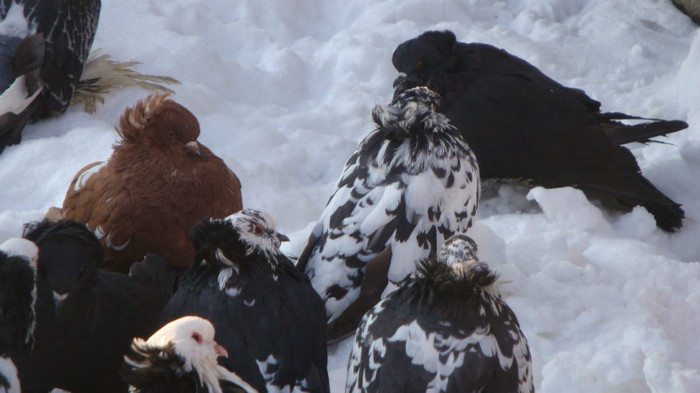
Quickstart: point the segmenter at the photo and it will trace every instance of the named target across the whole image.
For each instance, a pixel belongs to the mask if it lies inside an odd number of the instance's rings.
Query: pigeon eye
[[[416,65],[416,70],[420,70],[423,66],[425,64],[421,61],[419,61]]]
[[[169,131],[168,135],[172,138],[176,137],[175,136],[175,132],[173,131]]]
[[[254,232],[257,236],[261,236],[263,233],[263,229],[260,225],[256,225],[254,228]]]
[[[198,343],[201,343],[202,341],[202,337],[199,333],[195,332],[193,332],[191,337]]]

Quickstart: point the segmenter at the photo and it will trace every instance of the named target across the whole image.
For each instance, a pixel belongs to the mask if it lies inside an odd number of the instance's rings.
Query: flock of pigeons
[[[686,122],[643,119],[621,113],[600,113],[600,104],[582,91],[560,85],[523,60],[489,45],[459,43],[452,32],[427,32],[398,46],[391,60],[399,73],[392,102],[372,109],[375,127],[348,160],[333,193],[296,263],[280,251],[280,243],[289,239],[276,231],[274,218],[266,212],[243,207],[240,181],[221,159],[197,141],[200,130],[196,116],[163,94],[152,95],[124,111],[116,130],[121,138],[108,160],[87,165],[72,179],[61,208],[51,208],[43,221],[26,224],[23,236],[0,244],[0,392],[47,392],[56,387],[73,392],[329,392],[326,345],[354,334],[354,343],[348,365],[346,392],[534,392],[529,346],[514,314],[498,293],[495,272],[478,258],[477,245],[468,235],[474,223],[483,181],[506,180],[547,187],[574,186],[612,210],[629,211],[638,204],[649,210],[662,230],[673,231],[682,227],[683,209],[643,177],[633,155],[623,146],[687,128]],[[0,11],[0,78],[5,92],[0,97],[0,148],[18,142],[26,122],[65,110],[76,87],[97,26],[100,0],[2,0]],[[25,32],[7,27],[24,17]],[[647,120],[629,126],[620,120]]]

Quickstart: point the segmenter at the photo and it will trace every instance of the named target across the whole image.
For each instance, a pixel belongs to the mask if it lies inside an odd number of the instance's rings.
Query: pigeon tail
[[[98,103],[103,104],[105,99],[101,96],[117,88],[130,87],[140,87],[150,91],[161,92],[167,94],[174,94],[174,91],[164,85],[179,85],[179,81],[171,77],[145,74],[137,71],[133,68],[141,63],[137,62],[122,62],[111,60],[109,55],[101,54],[96,50],[91,53],[80,80],[77,85],[71,104],[83,103],[85,112],[94,113]]]
[[[620,145],[635,142],[646,143],[652,141],[651,138],[665,135],[685,129],[689,126],[686,122],[678,120],[665,120],[633,116],[617,112],[610,113],[601,113],[599,117],[605,133],[607,137],[613,144]],[[643,120],[648,121],[638,124],[623,124],[618,120]]]
[[[598,199],[605,207],[629,212],[637,205],[644,207],[655,219],[657,226],[667,232],[674,232],[681,228],[685,214],[680,204],[676,203],[665,195],[644,178],[621,180],[629,187],[621,187],[619,183],[614,183],[608,187],[598,184],[583,184],[578,187],[590,198]],[[628,184],[631,180],[634,184]]]

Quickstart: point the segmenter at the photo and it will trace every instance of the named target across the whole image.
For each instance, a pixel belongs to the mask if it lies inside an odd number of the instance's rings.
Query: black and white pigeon
[[[35,310],[36,297],[37,293],[35,280],[37,267],[38,249],[34,243],[25,239],[14,238],[6,241],[0,245],[0,392],[9,393],[20,393],[21,389],[16,367],[10,355],[20,352],[28,352],[31,348],[33,341],[33,333],[36,321]]]
[[[257,391],[235,374],[217,363],[217,356],[228,357],[228,352],[214,340],[216,330],[208,320],[194,316],[186,316],[168,323],[146,340],[135,338],[128,353],[124,357],[124,364],[121,370],[121,376],[130,386],[130,393],[190,393],[194,392],[209,393],[235,392],[246,393],[257,393]]]
[[[0,93],[0,153],[7,146],[20,142],[22,130],[29,121],[46,117],[53,112],[62,112],[66,110],[79,80],[93,41],[98,22],[101,5],[100,0],[0,0]]]
[[[309,277],[313,286],[324,300],[329,324],[329,339],[336,340],[354,331],[360,319],[379,299],[415,270],[417,262],[437,254],[444,240],[456,232],[466,232],[472,226],[478,205],[480,185],[479,167],[473,153],[446,117],[436,111],[440,104],[439,95],[426,88],[420,87],[404,91],[388,106],[376,106],[372,113],[377,128],[365,138],[346,164],[335,191],[312,232],[297,264]]]
[[[96,237],[84,224],[68,220],[53,222],[46,220],[25,226],[24,237],[38,245],[36,321],[33,350],[28,353],[21,351],[12,356],[17,366],[24,391],[48,391],[56,387],[76,393],[103,392],[127,392],[127,384],[117,375],[133,337],[146,337],[158,329],[160,314],[172,294],[175,274],[169,271],[163,259],[152,254],[132,266],[130,275],[103,270],[103,249]]]
[[[394,83],[396,96],[407,89],[419,85],[427,86],[441,95],[442,102],[439,108],[460,131],[478,159],[484,184],[492,180],[506,180],[550,188],[570,186],[580,189],[590,198],[597,199],[607,208],[627,212],[637,205],[643,206],[655,217],[657,225],[665,231],[673,231],[681,227],[684,213],[680,206],[661,192],[643,176],[633,154],[621,145],[633,142],[647,142],[651,138],[687,128],[688,124],[682,121],[668,121],[642,118],[621,113],[605,113],[600,111],[601,103],[587,96],[583,90],[563,86],[547,76],[531,64],[501,49],[486,44],[457,42],[452,31],[430,31],[397,46],[392,58],[393,66],[402,73]],[[635,124],[623,124],[620,120],[654,120]]]
[[[287,237],[276,232],[274,219],[266,213],[251,209],[245,209],[224,219],[203,220],[193,228],[191,237],[196,253],[194,262],[178,283],[178,288],[163,312],[162,321],[168,321],[187,315],[196,315],[210,320],[216,329],[216,339],[232,356],[220,362],[259,391],[276,392],[306,392],[321,393],[330,392],[327,370],[326,333],[325,315],[321,299],[311,286],[307,278],[279,249],[280,242]]]
[[[496,274],[483,262],[478,262],[476,244],[466,235],[458,234],[446,241],[438,257],[423,262],[415,275],[405,281],[400,288],[390,294],[365,315],[357,331],[348,366],[346,393],[392,392],[529,393],[534,392],[530,353],[527,341],[520,328],[515,314],[501,298],[495,284]]]

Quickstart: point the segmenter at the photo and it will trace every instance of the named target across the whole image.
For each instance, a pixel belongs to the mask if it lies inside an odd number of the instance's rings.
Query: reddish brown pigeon
[[[193,260],[194,251],[188,237],[189,229],[203,218],[220,218],[228,216],[242,209],[241,188],[240,181],[221,159],[197,141],[200,131],[198,121],[190,111],[163,95],[157,94],[140,101],[132,108],[127,108],[121,118],[117,130],[122,140],[115,144],[112,156],[106,161],[89,164],[76,174],[66,194],[59,217],[84,222],[95,233],[105,248],[105,258],[116,261],[113,270],[126,271],[132,262],[141,259],[146,253],[153,252],[163,256],[171,267],[187,268]]]

